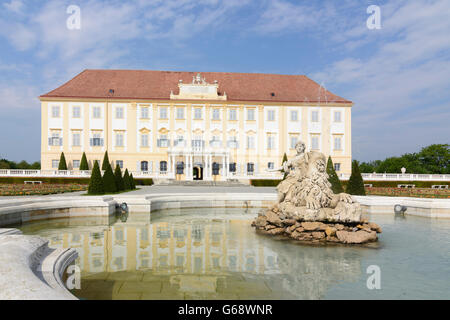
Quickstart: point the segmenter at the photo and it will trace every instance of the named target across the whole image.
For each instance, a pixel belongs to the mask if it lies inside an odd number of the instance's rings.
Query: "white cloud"
[[[20,13],[23,7],[23,5],[22,1],[18,0],[12,0],[11,2],[7,2],[3,4],[6,9],[13,12],[18,13]]]

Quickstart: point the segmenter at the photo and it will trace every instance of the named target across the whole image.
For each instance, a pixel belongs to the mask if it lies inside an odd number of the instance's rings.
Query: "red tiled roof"
[[[71,80],[54,90],[40,96],[40,98],[104,98],[127,99],[148,99],[169,100],[171,91],[175,94],[179,93],[178,83],[180,79],[185,83],[191,83],[193,76],[197,76],[197,72],[155,71],[139,70],[85,70]],[[220,95],[226,92],[228,101],[296,102],[314,102],[347,103],[351,102],[328,91],[312,80],[303,75],[282,75],[276,74],[242,73],[200,72],[201,76],[209,83],[218,82]],[[110,89],[114,90],[113,95],[109,93]]]

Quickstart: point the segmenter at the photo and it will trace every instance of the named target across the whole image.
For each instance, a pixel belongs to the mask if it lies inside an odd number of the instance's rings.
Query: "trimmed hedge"
[[[327,164],[327,173],[329,177],[328,180],[331,184],[333,186],[331,186],[333,193],[337,194],[345,192],[340,181],[335,171],[333,163],[331,158],[329,155],[328,159]]]
[[[149,178],[133,178],[136,185],[147,186],[153,185],[154,184],[153,179]]]
[[[257,179],[253,180],[254,179],[250,180],[250,184],[257,187],[276,187],[282,180],[264,179]]]
[[[346,193],[353,195],[361,195],[365,196],[366,194],[363,179],[361,174],[359,168],[358,162],[355,160],[353,160],[352,165],[352,172],[347,185],[346,188]]]
[[[58,170],[59,170],[63,171],[68,169],[67,166],[67,165],[64,153],[62,152],[60,156],[59,164],[58,166]]]
[[[105,193],[105,190],[103,181],[98,163],[99,162],[94,162],[94,165],[91,176],[88,189],[88,194],[95,195],[100,195]]]
[[[364,180],[364,184],[372,184],[373,187],[389,187],[396,188],[400,184],[414,184],[416,188],[431,188],[432,185],[449,185],[450,187],[450,182],[442,181],[369,181]],[[342,185],[346,187],[348,183],[348,181],[341,181]]]
[[[24,184],[24,181],[42,181],[42,183],[55,184],[89,184],[89,178],[75,178],[63,177],[59,178],[55,177],[41,177],[43,178],[37,177],[0,177],[0,184]]]

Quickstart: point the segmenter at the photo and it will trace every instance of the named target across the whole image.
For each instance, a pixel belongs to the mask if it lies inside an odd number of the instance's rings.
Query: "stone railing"
[[[450,174],[406,174],[384,173],[362,173],[363,180],[370,181],[450,181]],[[350,174],[340,174],[339,177],[342,180],[347,180],[350,178]]]
[[[89,178],[91,174],[90,170],[83,171],[77,170],[32,170],[10,169],[0,169],[0,177],[28,177],[32,178],[45,177],[62,177],[85,178]],[[399,174],[385,173],[387,174],[362,173],[363,179],[367,181],[450,181],[450,174]],[[228,178],[235,179],[282,179],[282,174],[277,171],[261,171],[259,172],[250,172],[234,173],[230,172]],[[135,178],[173,178],[173,173],[167,171],[163,172],[153,170],[155,171],[130,171]],[[348,180],[351,174],[339,174],[339,178],[342,180]]]

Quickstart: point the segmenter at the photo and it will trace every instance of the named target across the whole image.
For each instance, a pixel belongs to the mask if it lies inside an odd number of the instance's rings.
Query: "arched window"
[[[148,171],[148,162],[146,161],[141,161],[141,171]]]
[[[220,167],[218,163],[214,162],[212,165],[212,174],[215,175],[219,175],[219,173]]]
[[[162,172],[166,172],[167,170],[167,161],[161,161],[160,164],[160,171]]]
[[[178,163],[177,161],[176,170],[176,174],[183,174],[184,170],[184,162],[180,161]]]

